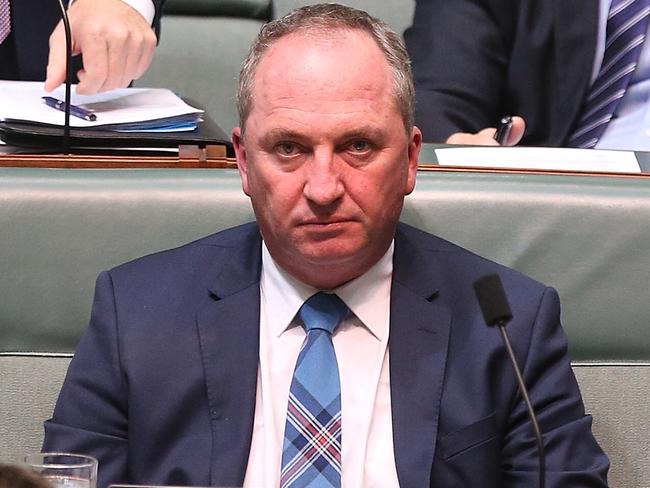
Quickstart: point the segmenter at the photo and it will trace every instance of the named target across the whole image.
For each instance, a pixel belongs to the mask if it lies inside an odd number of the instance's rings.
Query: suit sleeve
[[[571,368],[568,354],[567,339],[560,324],[560,306],[556,291],[548,287],[542,297],[532,330],[526,356],[517,358],[522,365],[523,373],[544,439],[546,455],[546,486],[550,488],[557,487],[588,488],[605,487],[609,461],[593,436],[591,429],[592,419],[590,415],[586,415],[577,382]],[[533,430],[521,395],[517,393],[511,404],[509,427],[502,450],[503,486],[514,487],[536,486],[538,475],[538,459],[536,443],[532,434]]]
[[[111,483],[127,482],[128,431],[127,426],[127,386],[121,370],[113,289],[110,275],[105,272],[98,277],[90,323],[76,350],[54,410],[53,418],[45,422],[45,435],[43,450],[51,452],[71,452],[90,455],[99,459],[98,487],[104,488]],[[92,377],[92,383],[87,379]]]
[[[495,126],[499,117],[506,114],[501,113],[506,90],[509,49],[508,35],[512,31],[515,20],[514,4],[518,3],[501,0],[417,0],[413,24],[404,34],[408,51],[411,57],[416,89],[416,123],[423,132],[424,140],[428,142],[443,142],[454,132],[476,132],[481,129]]]
[[[153,23],[152,25],[154,29],[159,40],[160,40],[161,30],[161,20],[163,7],[166,0],[153,0],[154,5],[155,9],[155,13]]]

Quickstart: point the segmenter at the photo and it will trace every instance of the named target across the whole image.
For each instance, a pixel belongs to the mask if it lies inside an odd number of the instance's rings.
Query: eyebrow
[[[285,129],[272,129],[266,133],[261,137],[262,141],[268,143],[272,141],[284,140],[285,139],[293,140],[297,139],[302,140],[309,137],[303,134],[296,131],[289,130]]]
[[[344,133],[342,139],[350,139],[361,138],[376,139],[384,137],[386,134],[384,130],[377,128],[373,126],[364,126]]]
[[[261,140],[265,143],[269,143],[284,140],[296,140],[300,141],[311,140],[312,138],[310,134],[286,129],[278,128],[276,129],[272,129],[262,136]],[[376,139],[384,137],[386,135],[384,130],[371,126],[362,126],[350,130],[337,135],[337,139],[344,141],[352,139]]]

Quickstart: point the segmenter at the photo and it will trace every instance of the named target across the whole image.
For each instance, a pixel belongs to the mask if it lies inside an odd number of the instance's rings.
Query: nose
[[[319,152],[315,152],[312,160],[306,165],[305,169],[307,173],[303,190],[305,197],[312,202],[320,206],[326,206],[335,202],[340,199],[344,192],[344,186],[341,180],[335,154],[330,150],[324,150]]]

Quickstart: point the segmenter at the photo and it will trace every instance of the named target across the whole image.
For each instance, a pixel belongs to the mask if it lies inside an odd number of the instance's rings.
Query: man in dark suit
[[[100,2],[89,0],[76,0],[68,10],[71,25],[73,42],[73,55],[80,55],[75,60],[73,73],[79,80],[77,91],[81,93],[93,93],[127,86],[145,72],[153,57],[163,0],[148,0],[131,2],[141,10],[136,9],[124,0],[107,0]],[[32,81],[46,81],[45,88],[50,92],[65,81],[65,40],[59,5],[56,0],[10,0],[11,33],[0,45],[0,79]]]
[[[335,5],[318,5],[297,10],[263,28],[242,69],[238,99],[241,124],[232,132],[243,189],[251,199],[257,222],[218,233],[182,247],[136,260],[99,275],[90,326],[79,344],[51,420],[47,421],[44,449],[92,454],[99,459],[99,487],[115,482],[181,485],[278,486],[287,446],[287,404],[295,405],[293,371],[305,337],[303,307],[322,291],[336,294],[349,310],[331,338],[340,376],[342,440],[325,435],[313,442],[324,448],[301,462],[313,465],[319,474],[335,464],[340,477],[318,485],[306,481],[280,486],[480,487],[533,486],[537,479],[537,458],[529,420],[498,333],[485,326],[471,284],[487,272],[501,275],[515,317],[509,331],[536,409],[547,447],[547,487],[604,487],[609,462],[593,438],[567,354],[567,343],[559,322],[559,301],[552,289],[429,234],[397,222],[406,196],[414,189],[421,134],[413,124],[413,89],[407,54],[397,34],[362,11]]]
[[[451,143],[495,143],[491,138],[499,118],[505,115],[518,115],[508,146],[519,141],[525,145],[556,146],[567,145],[591,81],[599,28],[599,2],[595,0],[541,0],[523,1],[501,0],[417,0],[413,24],[404,34],[413,65],[417,96],[416,122],[422,130],[425,141],[445,142],[452,135]],[[480,139],[465,137],[485,129],[490,128],[478,135]]]

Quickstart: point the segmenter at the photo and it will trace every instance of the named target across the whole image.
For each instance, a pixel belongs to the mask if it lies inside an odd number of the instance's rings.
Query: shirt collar
[[[381,259],[364,274],[333,290],[326,290],[337,294],[370,332],[379,340],[386,339],[389,331],[390,295],[393,264],[394,240]],[[278,337],[292,325],[292,320],[304,302],[319,290],[296,279],[279,266],[270,254],[264,242],[262,242],[262,269],[261,282],[262,292],[272,307],[274,317],[272,334]]]

